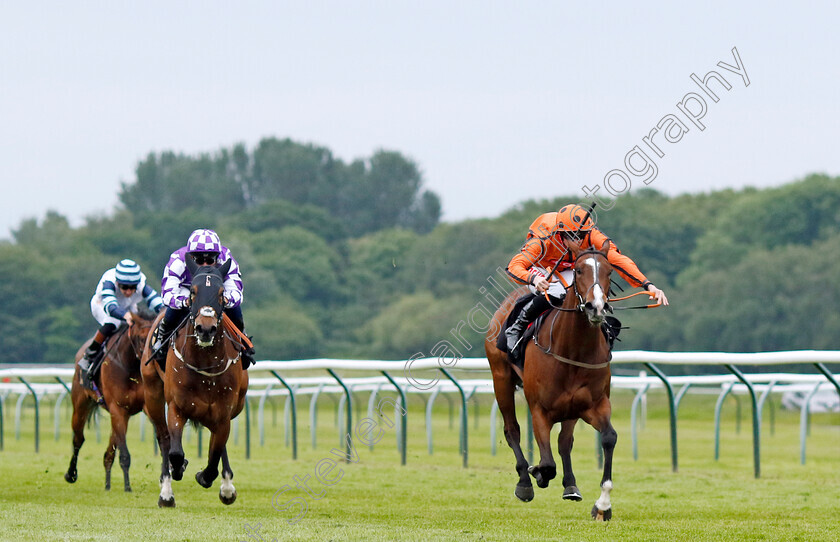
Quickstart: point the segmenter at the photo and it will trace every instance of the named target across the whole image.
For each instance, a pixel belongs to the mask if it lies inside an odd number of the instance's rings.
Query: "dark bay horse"
[[[129,418],[143,409],[144,399],[140,369],[140,359],[152,325],[152,318],[144,314],[132,313],[133,324],[114,333],[103,346],[104,354],[100,372],[100,389],[111,419],[111,433],[109,443],[104,456],[105,477],[105,489],[109,491],[111,484],[111,470],[118,448],[120,453],[119,463],[123,471],[125,491],[131,491],[129,478],[130,456],[126,443],[126,434]],[[73,483],[77,480],[77,461],[79,452],[84,440],[84,426],[97,407],[96,394],[81,384],[78,362],[92,340],[88,340],[75,354],[76,365],[71,391],[73,407],[72,425],[73,433],[73,454],[65,477],[66,482]]]
[[[226,449],[231,420],[243,410],[248,386],[248,374],[242,369],[241,356],[242,346],[237,339],[226,332],[222,324],[223,310],[223,281],[231,263],[229,259],[220,269],[213,266],[199,266],[190,258],[186,259],[192,278],[190,292],[190,314],[187,322],[171,339],[164,372],[155,361],[147,364],[147,359],[151,354],[151,335],[147,341],[147,349],[142,366],[146,402],[145,410],[155,427],[162,457],[161,488],[158,504],[162,507],[176,506],[171,485],[172,479],[181,480],[187,465],[182,444],[182,433],[186,422],[199,423],[211,431],[207,466],[196,474],[196,480],[202,487],[210,488],[219,474],[218,466],[221,459],[223,468],[219,498],[225,504],[232,504],[237,497]]]
[[[516,497],[526,502],[533,499],[534,493],[529,474],[533,475],[539,487],[545,488],[556,475],[556,465],[551,452],[550,431],[557,422],[561,424],[558,446],[563,468],[564,500],[582,500],[572,469],[571,456],[574,427],[580,418],[600,432],[604,454],[604,466],[600,496],[591,512],[594,519],[609,520],[612,516],[610,499],[612,458],[617,435],[611,424],[610,383],[610,349],[601,327],[606,315],[611,269],[606,256],[609,250],[608,240],[600,250],[575,251],[574,281],[567,291],[563,305],[550,311],[536,337],[526,346],[524,368],[521,372],[510,363],[508,355],[497,348],[494,335],[500,329],[510,310],[515,292],[508,297],[496,313],[485,343],[486,354],[490,364],[498,406],[503,416],[505,437],[516,458],[516,468],[519,478],[515,491]],[[515,387],[521,381],[531,413],[535,437],[539,445],[540,463],[530,468],[520,446],[520,429],[516,418],[514,396]]]

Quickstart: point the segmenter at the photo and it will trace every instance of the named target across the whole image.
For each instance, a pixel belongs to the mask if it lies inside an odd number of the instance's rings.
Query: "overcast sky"
[[[708,99],[702,131],[682,117],[689,130],[678,143],[662,143],[657,176],[650,186],[671,195],[730,187],[779,185],[813,172],[840,173],[836,131],[840,119],[838,2],[792,7],[793,3],[743,2],[667,2],[617,3],[431,1],[409,2],[372,2],[88,2],[84,3],[4,2],[0,8],[0,157],[3,195],[0,201],[0,239],[23,220],[55,209],[79,226],[85,216],[112,213],[121,182],[132,182],[136,163],[151,151],[208,152],[242,141],[251,148],[263,137],[273,136],[326,146],[344,160],[370,156],[378,148],[398,150],[414,159],[423,171],[427,186],[442,196],[445,220],[494,216],[525,199],[581,194],[581,186],[602,184],[608,171],[624,167],[624,156],[637,144],[654,157],[642,140],[666,114],[681,115],[677,105],[688,92],[702,93],[689,77],[716,70],[733,86],[728,92],[717,86],[719,102]],[[717,66],[719,62],[735,65],[732,48],[736,46],[750,82]],[[632,190],[644,185],[634,176]]]

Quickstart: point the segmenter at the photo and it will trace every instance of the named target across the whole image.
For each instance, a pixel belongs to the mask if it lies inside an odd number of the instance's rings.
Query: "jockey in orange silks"
[[[553,305],[559,306],[565,297],[567,287],[571,286],[574,280],[573,268],[575,263],[570,247],[582,250],[593,248],[599,249],[609,238],[597,228],[586,210],[578,205],[566,205],[557,212],[551,212],[540,215],[531,225],[524,246],[510,261],[506,270],[512,280],[520,284],[527,284],[535,297],[523,307],[515,322],[505,331],[508,351],[512,353],[528,324]],[[652,284],[631,259],[620,252],[612,239],[607,258],[614,269],[633,287],[641,287],[653,295],[658,303],[665,305],[669,303],[663,291]],[[548,275],[557,265],[556,270],[549,280]],[[551,302],[545,295],[546,291]]]

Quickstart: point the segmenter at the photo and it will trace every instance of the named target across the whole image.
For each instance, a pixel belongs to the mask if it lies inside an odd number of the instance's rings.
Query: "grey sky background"
[[[20,221],[53,209],[81,225],[84,216],[112,213],[121,182],[131,182],[136,162],[152,151],[209,152],[243,141],[250,148],[263,137],[273,136],[326,146],[345,161],[368,156],[378,148],[399,150],[422,167],[427,186],[442,196],[445,220],[493,216],[526,199],[581,193],[581,185],[601,183],[607,171],[621,166],[625,155],[689,92],[699,91],[688,76],[718,70],[733,86],[706,112],[704,132],[692,126],[679,143],[662,147],[667,156],[656,161],[660,172],[650,187],[671,194],[735,187],[780,185],[813,172],[840,173],[835,133],[839,118],[838,2],[808,3],[808,7],[763,2],[645,3],[452,2],[150,2],[91,2],[81,5],[40,2],[5,2],[0,9],[0,220],[0,238],[7,238]],[[749,87],[736,75],[716,67],[718,61],[734,64],[731,48],[737,47],[750,79]]]

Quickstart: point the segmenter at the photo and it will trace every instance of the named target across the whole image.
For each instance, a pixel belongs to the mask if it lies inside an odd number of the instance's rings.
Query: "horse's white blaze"
[[[595,258],[591,258],[585,261],[585,262],[591,269],[593,273],[593,299],[592,304],[595,309],[597,314],[600,314],[604,307],[606,302],[605,296],[603,290],[598,282],[599,263]]]
[[[228,473],[223,473],[220,489],[220,493],[223,497],[227,498],[231,498],[235,493],[235,488],[232,482],[232,476]]]
[[[610,494],[613,487],[611,480],[607,480],[601,485],[602,490],[601,495],[594,505],[601,511],[605,511],[611,509]]]
[[[165,500],[171,500],[173,497],[171,482],[172,480],[170,476],[164,476],[161,482],[161,488],[160,497]]]

